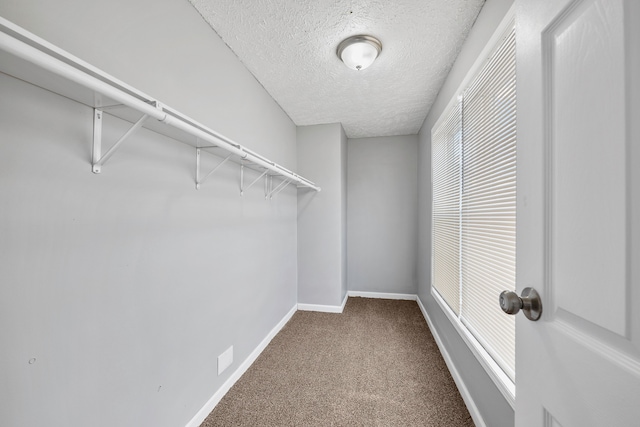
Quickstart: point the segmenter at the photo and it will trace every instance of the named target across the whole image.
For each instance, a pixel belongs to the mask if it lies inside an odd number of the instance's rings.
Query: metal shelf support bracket
[[[291,180],[287,178],[278,185],[269,193],[268,198],[273,200],[273,196],[278,194],[287,187]]]
[[[233,154],[230,154],[227,156],[207,174],[204,177],[200,178],[200,171],[201,167],[200,165],[201,149],[197,148],[196,151],[196,189],[200,189],[201,184],[210,176],[215,172],[231,158]]]
[[[242,197],[244,194],[244,190],[246,190],[253,186],[256,183],[264,176],[268,173],[268,170],[266,170],[261,174],[258,177],[245,187],[244,184],[244,165],[241,165],[241,178],[240,193]]]
[[[149,116],[145,114],[123,135],[120,138],[104,155],[101,154],[102,148],[102,129],[103,111],[94,108],[94,125],[93,140],[92,163],[92,169],[93,173],[97,174],[101,173],[101,169],[104,164],[115,152],[125,140],[141,128],[145,121]]]

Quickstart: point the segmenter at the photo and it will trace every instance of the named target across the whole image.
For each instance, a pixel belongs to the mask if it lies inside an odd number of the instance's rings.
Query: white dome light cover
[[[357,70],[362,70],[370,66],[375,60],[382,50],[382,46],[380,41],[372,36],[364,35],[358,35],[347,38],[338,45],[337,52],[338,57],[350,68]]]

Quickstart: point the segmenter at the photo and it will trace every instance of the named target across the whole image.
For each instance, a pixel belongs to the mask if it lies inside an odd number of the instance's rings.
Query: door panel
[[[547,164],[549,187],[547,204],[550,208],[549,233],[548,295],[559,314],[565,311],[622,336],[627,336],[627,311],[625,306],[628,284],[626,270],[626,217],[627,203],[626,160],[627,142],[625,125],[623,9],[622,1],[577,1],[544,31],[542,48],[546,107],[548,135]],[[600,293],[605,282],[607,286],[606,300],[611,304],[601,305],[602,299],[592,297]]]
[[[517,274],[518,292],[528,285],[538,289],[543,300],[543,318],[534,323],[519,315],[516,321],[516,425],[520,427],[559,426],[637,426],[640,418],[640,294],[639,290],[640,206],[639,108],[640,44],[640,2],[633,0],[516,0],[518,104],[518,137]]]

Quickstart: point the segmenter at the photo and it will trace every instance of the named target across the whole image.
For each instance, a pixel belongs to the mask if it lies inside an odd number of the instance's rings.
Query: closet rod
[[[59,75],[92,90],[115,100],[127,106],[150,116],[158,120],[163,121],[167,114],[160,109],[123,92],[120,90],[100,80],[25,43],[5,33],[0,33],[0,48],[11,54],[34,64],[46,70]]]
[[[45,52],[44,49],[52,51],[73,63],[79,63],[82,68],[84,62],[65,52],[53,46],[48,46],[38,42],[38,37],[0,17],[0,28],[7,28],[25,38],[34,44],[43,46],[43,50],[39,49],[4,32],[0,32],[0,49],[51,72],[112,99],[142,113],[199,138],[238,156],[243,159],[273,172],[305,187],[320,191],[320,187],[308,180],[248,149],[234,142],[230,139],[192,120],[188,121],[165,111],[161,103],[153,99],[142,100],[63,61]],[[113,82],[119,85],[119,80]]]

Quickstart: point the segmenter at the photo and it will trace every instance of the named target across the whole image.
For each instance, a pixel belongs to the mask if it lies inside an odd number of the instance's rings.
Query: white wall
[[[298,127],[297,133],[298,151],[298,170],[300,174],[320,185],[323,189],[319,193],[300,190],[298,197],[298,303],[306,304],[339,307],[346,294],[346,229],[347,189],[346,176],[347,158],[346,137],[340,124],[319,125]]]
[[[464,45],[422,127],[419,136],[419,229],[418,296],[425,307],[433,323],[435,331],[440,337],[487,426],[495,427],[514,426],[514,412],[467,346],[430,293],[431,284],[431,130],[444,109],[456,92],[460,84],[512,4],[514,0],[487,0],[467,38]]]
[[[4,75],[0,79],[0,426],[181,426],[187,423],[296,302],[297,191],[292,186],[267,202],[259,184],[239,196],[239,171],[236,165],[225,166],[198,191],[194,187],[195,149],[144,130],[132,138],[106,163],[100,176],[90,173],[92,109]],[[0,14],[172,106],[291,169],[296,170],[296,127],[186,0],[164,0],[159,8],[155,0],[115,0],[107,2],[23,0],[0,3]],[[222,376],[216,376],[216,357],[232,344],[236,361]],[[114,141],[127,126],[111,119],[104,124],[105,140]]]
[[[418,203],[417,176],[418,135],[348,139],[348,282],[349,290],[372,292],[417,294]]]

